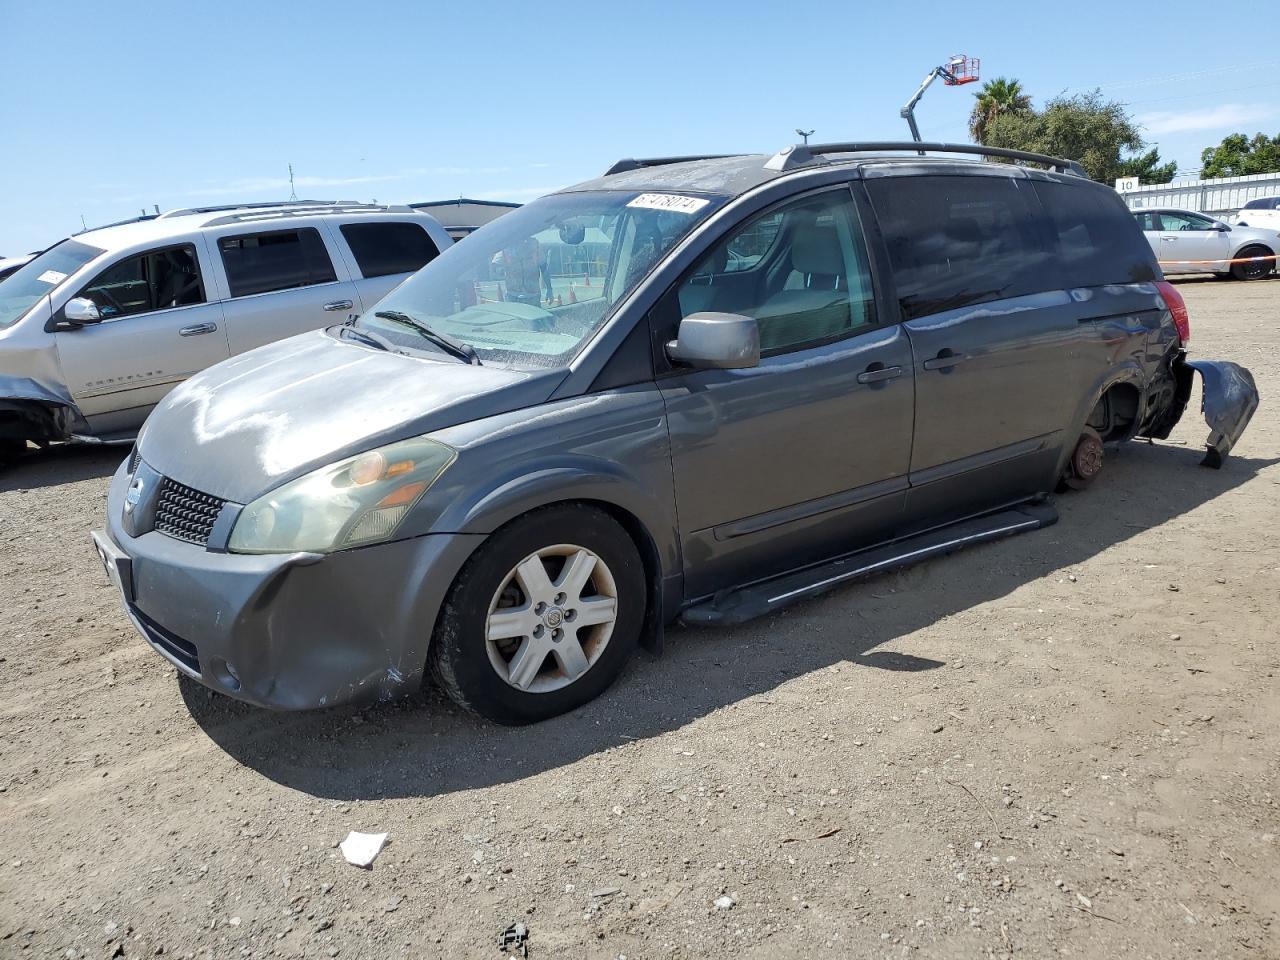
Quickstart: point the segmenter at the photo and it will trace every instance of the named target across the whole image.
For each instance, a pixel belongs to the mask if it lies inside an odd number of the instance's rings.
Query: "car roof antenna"
[[[900,116],[907,121],[914,141],[918,142],[922,141],[914,115],[914,109],[932,83],[941,76],[947,86],[957,86],[977,81],[979,77],[980,60],[962,55],[954,55],[944,64],[934,67],[926,76],[914,94],[900,111]],[[921,150],[919,154],[923,156],[925,151]]]

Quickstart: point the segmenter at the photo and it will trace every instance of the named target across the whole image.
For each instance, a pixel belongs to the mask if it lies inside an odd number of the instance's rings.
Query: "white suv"
[[[1280,197],[1269,197],[1249,200],[1236,216],[1235,221],[1238,226],[1267,227],[1280,228]]]
[[[131,439],[152,407],[172,388],[196,372],[251,348],[345,320],[348,315],[362,313],[453,242],[435,218],[408,208],[355,203],[293,202],[289,203],[180,210],[85,232],[54,245],[0,283],[0,459],[20,453],[27,444],[74,439],[110,442]]]

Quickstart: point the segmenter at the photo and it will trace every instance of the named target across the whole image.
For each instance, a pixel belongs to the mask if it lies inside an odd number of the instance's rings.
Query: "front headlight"
[[[413,438],[361,454],[320,469],[281,486],[247,505],[242,511],[231,534],[228,549],[235,553],[329,552],[388,540],[413,506],[456,457],[456,451],[444,444],[425,438]]]

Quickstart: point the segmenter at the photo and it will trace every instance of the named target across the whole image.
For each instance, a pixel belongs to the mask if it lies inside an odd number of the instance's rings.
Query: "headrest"
[[[834,226],[803,225],[795,228],[792,245],[791,257],[793,269],[804,274],[835,275],[844,275],[845,269],[840,244]]]

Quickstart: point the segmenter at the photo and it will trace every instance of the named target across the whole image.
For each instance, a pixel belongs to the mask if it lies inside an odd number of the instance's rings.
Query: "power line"
[[[1068,87],[1067,90],[1110,89],[1120,87],[1150,85],[1198,78],[1225,73],[1267,68],[1280,65],[1280,60],[1259,61],[1251,64],[1236,64],[1186,73],[1125,80],[1110,81],[1094,84]]]

